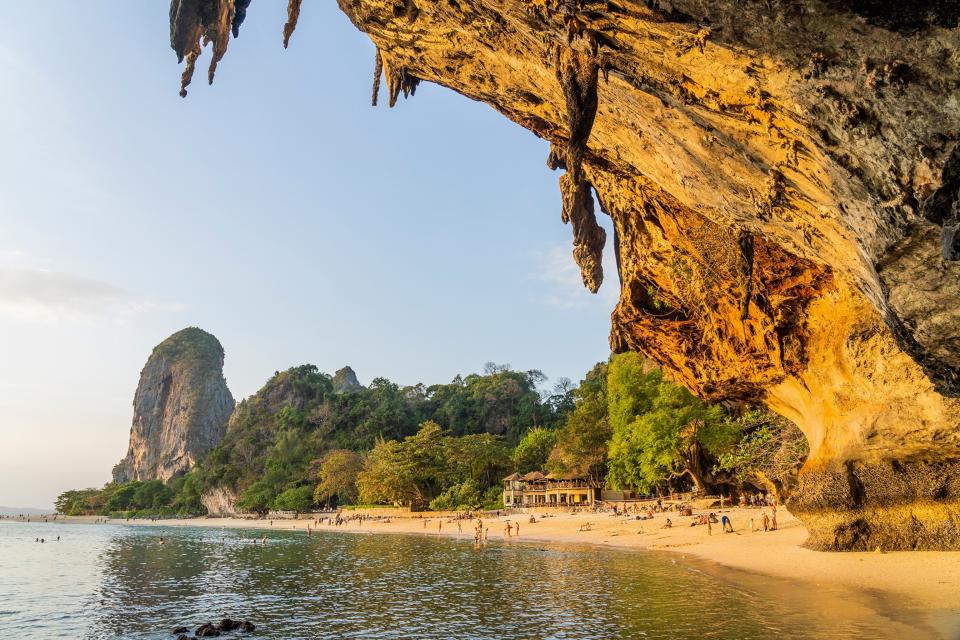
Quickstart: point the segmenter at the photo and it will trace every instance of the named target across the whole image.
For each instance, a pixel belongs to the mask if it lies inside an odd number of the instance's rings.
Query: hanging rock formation
[[[763,401],[801,426],[812,449],[793,507],[811,531],[810,546],[822,549],[960,548],[960,177],[960,5],[955,0],[877,1],[799,0],[338,0],[340,8],[377,47],[377,80],[385,73],[392,103],[427,80],[484,102],[552,144],[549,165],[567,170],[561,179],[563,217],[573,225],[574,253],[588,288],[600,286],[599,256],[605,239],[595,220],[590,189],[612,221],[622,295],[612,315],[611,348],[642,351],[704,398]],[[214,42],[213,62],[218,61],[227,0],[174,0],[173,47],[192,69],[201,36]]]
[[[234,408],[234,400],[223,377],[224,351],[218,340],[212,335],[197,328],[188,328],[175,333],[155,347],[142,371],[134,399],[134,413],[127,456],[113,470],[114,482],[160,479],[166,481],[190,470],[201,457],[221,440],[225,433],[227,422]]]

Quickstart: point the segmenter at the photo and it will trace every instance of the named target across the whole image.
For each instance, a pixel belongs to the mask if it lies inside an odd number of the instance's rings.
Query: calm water
[[[256,638],[360,638],[364,639],[501,638],[609,639],[614,638],[924,638],[932,635],[902,615],[894,621],[878,613],[885,605],[865,597],[742,574],[733,575],[677,557],[651,553],[528,544],[492,544],[478,553],[468,541],[415,536],[324,533],[309,539],[302,533],[271,532],[266,548],[239,541],[257,533],[252,531],[98,525],[29,524],[0,522],[0,637],[169,639],[172,627],[228,617],[252,620],[258,627]],[[34,538],[59,536],[60,542],[35,543]],[[160,534],[168,540],[165,546],[156,544]]]

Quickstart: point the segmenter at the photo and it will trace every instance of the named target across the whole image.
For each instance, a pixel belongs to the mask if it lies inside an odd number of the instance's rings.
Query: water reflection
[[[263,532],[181,528],[61,526],[70,539],[53,550],[9,539],[14,527],[0,527],[0,556],[5,566],[0,575],[1,628],[8,622],[16,623],[19,637],[36,637],[168,638],[171,627],[227,617],[249,619],[258,625],[257,638],[406,638],[664,638],[929,638],[927,631],[883,617],[872,608],[876,603],[846,592],[821,590],[765,578],[739,575],[732,579],[721,571],[672,556],[581,547],[492,544],[478,553],[470,542],[414,536],[322,533],[309,539],[302,533],[271,532],[267,546],[250,542]],[[60,571],[45,572],[32,556],[38,554],[56,555]]]

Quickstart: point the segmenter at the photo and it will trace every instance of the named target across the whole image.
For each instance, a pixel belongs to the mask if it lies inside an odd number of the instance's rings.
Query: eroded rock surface
[[[810,440],[811,452],[794,506],[811,530],[811,545],[820,548],[960,548],[960,488],[946,478],[960,459],[960,261],[960,102],[960,4],[940,1],[696,0],[603,1],[570,0],[339,0],[339,6],[377,47],[374,98],[383,72],[391,105],[423,81],[438,83],[491,106],[552,144],[548,165],[566,171],[561,177],[562,219],[573,224],[574,254],[587,286],[595,291],[603,278],[599,257],[606,240],[596,223],[591,192],[613,222],[621,295],[612,317],[611,346],[644,352],[705,398],[762,401],[796,422]],[[223,25],[231,23],[230,0],[173,0],[171,15],[190,15],[183,6],[203,6],[202,20],[173,24],[172,41],[178,55],[189,57],[204,37],[214,42],[213,63],[219,59]]]
[[[227,422],[234,408],[234,401],[223,376],[224,351],[218,340],[212,335],[197,328],[187,328],[174,334],[155,347],[142,371],[134,399],[134,413],[127,456],[114,468],[113,475],[116,482],[157,479],[166,481],[190,470],[200,458],[221,440],[226,431]]]
[[[201,503],[207,511],[208,515],[215,517],[233,517],[239,514],[236,505],[238,497],[230,488],[219,486],[210,489],[201,495]]]
[[[332,379],[333,389],[339,393],[349,392],[354,390],[358,390],[363,388],[358,379],[353,369],[348,365],[336,371]]]

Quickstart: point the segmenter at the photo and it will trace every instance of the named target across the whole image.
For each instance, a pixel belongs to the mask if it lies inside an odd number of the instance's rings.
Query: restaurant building
[[[505,507],[544,507],[593,506],[600,497],[600,489],[586,477],[573,474],[564,475],[544,474],[538,470],[522,475],[515,473],[503,479],[503,502]]]

